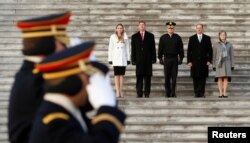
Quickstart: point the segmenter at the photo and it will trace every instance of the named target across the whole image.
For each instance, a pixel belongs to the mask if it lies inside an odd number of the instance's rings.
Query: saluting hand
[[[97,109],[101,107],[102,106],[106,106],[115,107],[116,105],[116,100],[114,92],[110,81],[110,77],[108,73],[106,76],[104,76],[99,73],[97,73],[93,75],[92,74],[89,80],[89,84],[86,87],[88,95],[88,97],[89,101],[94,108],[95,109]]]

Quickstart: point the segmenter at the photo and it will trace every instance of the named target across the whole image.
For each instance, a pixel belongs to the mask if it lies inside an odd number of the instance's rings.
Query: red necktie
[[[144,36],[142,31],[141,35],[141,39],[144,40]]]

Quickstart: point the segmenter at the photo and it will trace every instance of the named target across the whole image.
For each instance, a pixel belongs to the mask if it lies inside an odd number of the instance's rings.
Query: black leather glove
[[[214,66],[213,71],[216,71],[216,68]]]
[[[163,59],[159,59],[160,64],[163,65],[164,65]]]
[[[132,61],[132,65],[136,65],[136,62]]]
[[[112,61],[109,61],[109,64],[112,65]]]
[[[130,63],[130,61],[127,61],[127,65],[131,64]]]
[[[231,67],[231,70],[234,70],[234,67]]]

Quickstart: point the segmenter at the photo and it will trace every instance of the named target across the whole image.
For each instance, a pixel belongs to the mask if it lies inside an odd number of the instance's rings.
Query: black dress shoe
[[[228,96],[222,95],[223,98],[228,98]]]
[[[194,94],[194,98],[198,98],[199,96],[199,94]]]
[[[200,96],[196,96],[196,98],[205,98],[205,95],[198,95]]]
[[[165,95],[165,98],[170,98],[172,96],[168,95]]]
[[[142,98],[142,95],[137,95],[137,98]]]
[[[172,97],[175,98],[177,97],[176,94],[172,94]]]
[[[203,93],[201,94],[200,95],[201,98],[205,98],[205,96]]]

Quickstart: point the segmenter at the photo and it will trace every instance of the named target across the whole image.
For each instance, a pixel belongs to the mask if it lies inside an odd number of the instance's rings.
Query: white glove
[[[115,107],[116,105],[116,100],[114,92],[110,81],[107,76],[99,75],[101,74],[97,73],[93,75],[91,75],[89,82],[90,82],[86,87],[88,93],[88,97],[89,101],[94,108],[95,109],[97,109],[101,107],[102,106],[108,106]]]
[[[70,47],[73,47],[80,44],[84,42],[82,39],[78,38],[69,38],[70,42]]]

